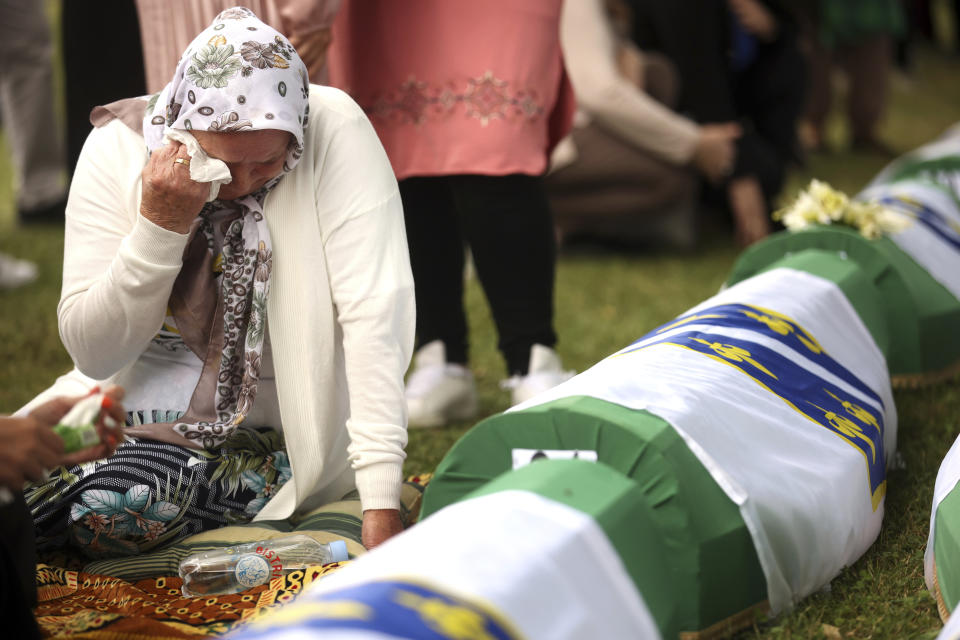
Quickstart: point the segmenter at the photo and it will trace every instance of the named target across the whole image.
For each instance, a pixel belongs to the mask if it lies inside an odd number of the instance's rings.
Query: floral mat
[[[222,636],[239,624],[257,618],[271,609],[294,600],[300,592],[315,581],[347,565],[348,561],[293,571],[271,581],[237,594],[190,598],[183,596],[177,570],[180,560],[192,553],[273,538],[292,533],[304,533],[322,543],[343,540],[352,559],[364,552],[361,540],[362,511],[358,497],[350,496],[341,501],[321,507],[292,521],[253,522],[204,532],[150,553],[92,562],[81,560],[66,550],[45,555],[37,568],[38,605],[35,614],[43,637],[61,639],[117,640],[207,638]],[[405,526],[412,526],[418,519],[422,495],[432,473],[409,477],[401,489],[401,517]]]
[[[39,604],[35,611],[43,637],[99,640],[163,638],[205,638],[222,636],[238,624],[258,617],[272,608],[290,602],[314,581],[339,569],[350,562],[341,562],[294,571],[269,583],[236,594],[193,598],[184,597],[181,592],[182,579],[175,576],[153,577],[132,582],[122,579],[59,568],[41,564],[37,570]]]

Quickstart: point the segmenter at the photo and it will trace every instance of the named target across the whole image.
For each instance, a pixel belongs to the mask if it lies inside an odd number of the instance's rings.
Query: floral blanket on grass
[[[343,562],[292,572],[263,585],[235,594],[195,598],[184,597],[180,589],[182,581],[179,577],[164,576],[132,581],[38,564],[37,574],[39,603],[35,613],[44,638],[82,638],[94,640],[113,640],[121,638],[201,638],[223,636],[239,623],[258,617],[273,607],[290,602],[314,581],[349,563]]]
[[[209,638],[222,636],[237,625],[256,618],[273,608],[291,601],[313,582],[347,565],[349,561],[293,571],[266,584],[236,594],[191,598],[182,595],[178,570],[179,562],[191,553],[298,533],[306,534],[324,543],[336,540],[345,541],[351,559],[365,552],[361,544],[361,510],[359,498],[349,497],[294,519],[282,521],[263,521],[224,527],[191,536],[163,549],[140,555],[93,561],[59,553],[40,556],[46,562],[37,566],[38,605],[35,612],[43,637],[59,639],[118,640]],[[418,518],[423,490],[430,478],[428,474],[408,478],[401,491],[401,516],[406,526],[411,526]]]

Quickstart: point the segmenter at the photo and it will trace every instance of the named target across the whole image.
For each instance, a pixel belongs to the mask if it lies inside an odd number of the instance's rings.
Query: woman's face
[[[281,173],[292,137],[289,132],[277,130],[259,130],[253,131],[220,133],[205,131],[191,131],[194,136],[207,155],[220,160],[227,164],[232,176],[232,183],[221,186],[218,197],[221,200],[232,200],[250,194]]]

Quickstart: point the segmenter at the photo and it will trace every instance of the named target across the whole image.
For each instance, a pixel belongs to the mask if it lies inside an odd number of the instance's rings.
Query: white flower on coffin
[[[898,211],[878,205],[874,205],[879,209],[876,213],[877,220],[880,226],[887,233],[896,233],[904,230],[913,224],[911,217],[905,215]]]
[[[810,184],[807,190],[807,195],[818,204],[820,212],[817,222],[821,224],[828,224],[842,220],[845,210],[850,202],[845,193],[833,189],[828,183],[814,179]]]
[[[791,230],[796,230],[804,228],[818,221],[823,217],[823,213],[819,207],[817,202],[807,193],[801,193],[792,206],[777,213],[781,214],[784,225]]]
[[[773,219],[781,221],[788,230],[797,231],[813,225],[841,224],[855,229],[868,239],[876,239],[886,234],[898,232],[910,224],[909,218],[893,210],[886,208],[875,202],[865,202],[849,199],[847,195],[824,182],[813,179],[806,190],[800,192],[794,201],[788,206],[773,213]]]

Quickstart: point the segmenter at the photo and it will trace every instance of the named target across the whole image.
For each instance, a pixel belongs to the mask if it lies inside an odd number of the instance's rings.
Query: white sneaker
[[[421,347],[414,356],[414,368],[407,380],[405,394],[408,412],[408,427],[425,428],[442,426],[450,422],[468,420],[476,416],[478,408],[477,393],[472,373],[463,365],[445,362],[445,347],[442,341],[436,340]]]
[[[519,404],[531,398],[572,378],[577,373],[572,370],[563,370],[559,356],[553,349],[539,344],[531,346],[528,374],[524,376],[516,375],[501,382],[501,388],[512,390],[512,405]]]
[[[15,258],[6,254],[0,253],[0,289],[13,289],[30,283],[37,279],[38,275],[38,271],[37,266],[33,263],[28,261]]]

